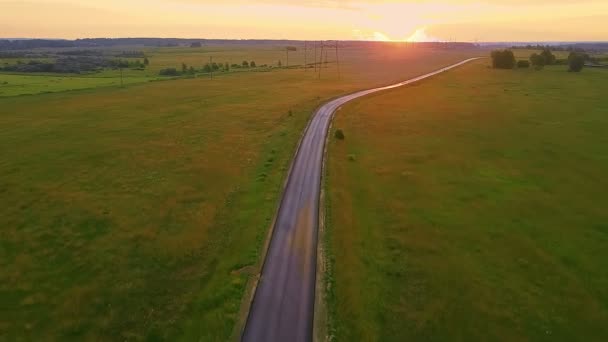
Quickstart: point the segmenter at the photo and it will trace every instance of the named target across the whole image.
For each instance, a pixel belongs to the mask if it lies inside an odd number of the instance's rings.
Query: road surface
[[[281,341],[312,341],[315,288],[319,202],[324,146],[332,115],[339,107],[352,100],[369,94],[410,84],[446,71],[477,59],[472,58],[421,76],[389,86],[361,91],[332,100],[318,109],[311,120],[302,140],[291,169],[281,202],[262,272],[250,310],[242,337],[243,341],[262,341],[266,342]]]

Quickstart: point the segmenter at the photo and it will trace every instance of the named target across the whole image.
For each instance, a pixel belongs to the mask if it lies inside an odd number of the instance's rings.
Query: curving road
[[[269,248],[262,270],[262,275],[255,293],[242,337],[243,341],[312,341],[315,288],[319,200],[324,146],[329,126],[333,113],[342,105],[354,99],[370,94],[410,84],[460,66],[478,58],[471,58],[427,74],[393,85],[361,91],[332,100],[318,109],[309,124],[294,159],[280,205]]]

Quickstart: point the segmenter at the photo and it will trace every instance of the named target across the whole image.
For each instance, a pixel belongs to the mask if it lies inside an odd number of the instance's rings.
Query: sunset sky
[[[608,41],[608,0],[451,0],[360,1],[338,0],[267,0],[257,1],[235,0],[58,0],[0,0],[0,37],[7,38],[162,37],[213,38],[323,39],[353,39],[426,41],[430,40],[481,41]]]

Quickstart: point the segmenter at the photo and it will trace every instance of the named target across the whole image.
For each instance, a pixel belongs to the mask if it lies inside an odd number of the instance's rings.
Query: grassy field
[[[282,182],[301,132],[315,107],[332,96],[417,75],[476,53],[468,51],[437,51],[398,47],[345,52],[340,80],[333,65],[324,70],[321,81],[311,71],[282,69],[271,72],[230,74],[211,80],[207,78],[186,79],[36,95],[0,97],[0,340],[159,340],[226,340],[231,334],[239,312],[243,290],[258,265],[260,250],[277,204]],[[180,57],[171,62],[179,66]]]
[[[208,46],[200,48],[177,47],[167,48],[153,48],[127,47],[101,49],[106,55],[111,56],[123,50],[132,50],[143,51],[150,61],[150,65],[143,70],[125,68],[122,75],[124,84],[142,83],[162,79],[166,80],[172,77],[159,77],[159,70],[167,68],[181,69],[183,63],[198,70],[197,77],[209,78],[209,74],[199,72],[211,59],[218,63],[240,64],[244,61],[255,61],[258,66],[268,65],[267,68],[246,68],[214,73],[216,77],[253,72],[266,72],[273,68],[277,71],[279,60],[285,68],[287,64],[284,46],[263,45],[259,46],[228,45],[226,46]],[[394,44],[385,46],[365,47],[346,47],[339,50],[339,57],[342,61],[341,68],[347,82],[337,82],[348,86],[354,82],[359,82],[359,86],[366,86],[372,82],[385,82],[398,81],[404,72],[417,71],[420,64],[425,62],[423,57],[433,52],[423,49],[411,48],[404,44]],[[0,72],[0,97],[23,95],[33,95],[42,93],[105,87],[120,87],[120,70],[105,69],[99,72],[76,74],[30,73],[12,73]],[[302,66],[315,60],[314,50],[310,47],[305,51],[303,44],[298,51],[289,53],[289,66]],[[322,70],[321,75],[323,80],[338,81],[335,51],[330,51],[326,54],[328,62]],[[454,51],[441,51],[441,55],[433,57],[433,61],[450,61],[456,56],[470,56],[472,52]],[[16,64],[18,60],[25,63],[31,60],[49,61],[53,58],[0,58],[0,65]],[[310,70],[307,79],[313,79],[316,73]],[[141,58],[121,58],[129,61],[144,60]],[[317,61],[320,55],[318,48]]]
[[[20,95],[30,95],[42,93],[84,89],[102,87],[120,87],[120,78],[113,76],[100,76],[94,77],[90,76],[86,77],[50,75],[27,75],[5,74],[0,73],[0,97],[4,97]],[[150,81],[152,78],[132,76],[123,78],[123,84],[140,83]]]
[[[608,337],[608,192],[608,97],[608,70],[585,69],[581,74],[566,72],[564,66],[533,70],[500,71],[488,68],[486,59],[427,81],[356,101],[338,112],[333,127],[345,130],[345,141],[332,140],[329,150],[327,187],[329,220],[327,238],[331,259],[329,304],[332,334],[339,341],[419,341],[423,340],[496,341],[606,341]]]

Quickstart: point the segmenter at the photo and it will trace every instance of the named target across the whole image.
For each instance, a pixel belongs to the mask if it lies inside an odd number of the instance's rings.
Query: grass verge
[[[582,74],[567,73],[563,67],[548,67],[541,71],[527,70],[504,71],[488,69],[485,62],[476,62],[427,81],[355,101],[345,106],[335,118],[334,127],[344,130],[345,141],[332,140],[329,148],[326,233],[330,265],[328,301],[331,333],[337,340],[606,340],[608,332],[604,323],[608,320],[608,255],[604,245],[608,242],[606,178],[608,172],[607,133],[606,71],[586,69]]]

